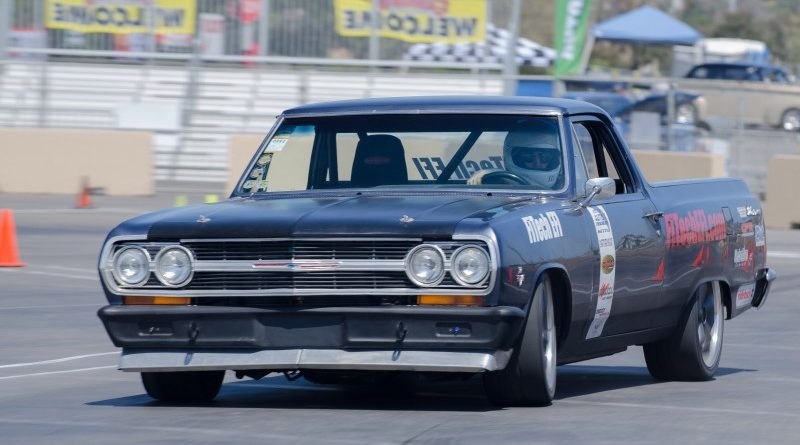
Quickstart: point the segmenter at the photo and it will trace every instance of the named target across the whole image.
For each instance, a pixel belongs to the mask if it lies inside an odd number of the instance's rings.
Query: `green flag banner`
[[[591,6],[591,0],[557,0],[555,16],[555,48],[557,52],[557,56],[554,66],[554,75],[559,76],[566,74],[579,74],[584,51]]]

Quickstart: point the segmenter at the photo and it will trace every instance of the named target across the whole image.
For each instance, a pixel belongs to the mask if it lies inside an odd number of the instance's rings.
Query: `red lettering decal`
[[[687,245],[686,232],[687,232],[686,225],[686,218],[683,218],[679,219],[679,243],[682,247]]]
[[[706,241],[708,234],[708,222],[706,216],[706,215],[702,210],[700,211],[699,212],[700,226],[701,238],[702,238],[700,242],[702,242]]]
[[[665,221],[666,233],[666,244],[668,249],[676,246],[676,234],[677,230],[676,225],[677,214],[671,213],[664,216]]]

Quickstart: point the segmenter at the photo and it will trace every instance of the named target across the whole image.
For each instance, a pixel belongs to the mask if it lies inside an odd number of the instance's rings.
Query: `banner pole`
[[[157,45],[156,28],[156,13],[154,5],[155,1],[150,1],[147,8],[148,16],[148,52],[156,52]]]
[[[512,4],[512,9],[509,18],[509,33],[507,43],[504,68],[504,95],[510,96],[516,94],[516,80],[515,76],[518,74],[517,67],[516,58],[519,30],[519,18],[521,14],[521,4],[520,0],[514,0]]]
[[[379,0],[371,0],[370,24],[369,47],[368,49],[369,53],[369,59],[372,61],[378,60],[380,51],[379,44],[379,24],[381,19],[380,14],[380,7]]]
[[[267,56],[269,53],[268,44],[269,46],[269,22],[270,4],[270,0],[261,0],[261,10],[259,26],[259,56]]]
[[[8,55],[8,51],[10,32],[13,25],[14,15],[14,2],[11,0],[0,0],[2,3],[2,7],[0,10],[0,60],[5,60]]]

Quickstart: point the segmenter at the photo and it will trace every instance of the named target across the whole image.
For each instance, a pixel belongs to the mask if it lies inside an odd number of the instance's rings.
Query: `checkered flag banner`
[[[494,63],[504,63],[507,50],[507,42],[509,38],[509,32],[504,29],[498,28],[491,24],[487,24],[487,37],[485,43],[459,43],[455,44],[439,43],[421,43],[410,46],[404,54],[404,60],[434,62]],[[555,50],[541,45],[525,38],[518,38],[516,48],[516,64],[522,66],[547,67],[552,65],[556,56]]]

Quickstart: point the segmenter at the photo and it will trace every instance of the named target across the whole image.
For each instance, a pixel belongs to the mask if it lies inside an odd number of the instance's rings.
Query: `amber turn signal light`
[[[448,305],[471,306],[480,306],[484,305],[484,297],[471,295],[419,295],[417,301],[419,305]]]
[[[123,304],[128,305],[191,305],[191,298],[187,297],[175,297],[153,296],[123,296]]]

